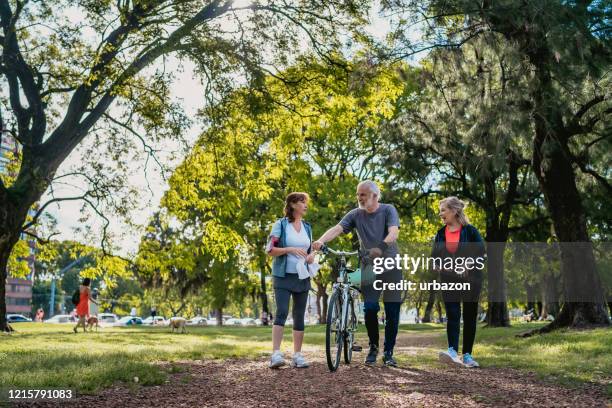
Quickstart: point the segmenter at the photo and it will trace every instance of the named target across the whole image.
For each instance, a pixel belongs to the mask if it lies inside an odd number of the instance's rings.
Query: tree
[[[531,119],[534,131],[528,140],[531,147],[531,165],[545,199],[561,249],[565,302],[558,318],[542,331],[548,331],[558,327],[609,324],[600,277],[597,271],[587,228],[586,214],[577,182],[576,170],[591,176],[606,189],[608,198],[611,191],[604,163],[593,162],[588,152],[609,136],[610,102],[608,91],[611,56],[607,26],[609,7],[605,2],[591,1],[564,2],[556,0],[521,2],[504,1],[475,3],[467,0],[418,2],[417,1],[395,2],[394,7],[404,10],[419,11],[428,23],[430,47],[462,47],[473,39],[490,36],[491,32],[500,34],[503,39],[502,46],[516,49],[520,57],[517,62],[525,65],[525,72],[531,73],[528,77],[529,101],[531,105]]]
[[[505,244],[511,233],[523,227],[510,222],[516,206],[533,206],[541,199],[535,179],[530,171],[523,139],[515,136],[530,132],[528,116],[524,108],[516,103],[524,89],[524,79],[507,61],[512,57],[508,52],[490,47],[489,42],[476,39],[457,50],[433,50],[423,64],[423,68],[419,70],[422,86],[418,102],[411,96],[387,131],[391,159],[388,167],[392,178],[401,184],[405,175],[415,174],[420,188],[416,191],[410,186],[413,198],[397,205],[408,210],[429,195],[443,196],[454,195],[466,198],[483,210],[485,217],[485,240],[487,244],[487,287],[488,301],[487,322],[489,326],[509,326],[503,259]],[[547,217],[540,215],[529,223],[542,222]],[[434,295],[430,293],[427,311],[431,309]]]
[[[164,66],[170,54],[195,60],[199,74],[206,79],[207,98],[211,100],[230,89],[237,74],[244,73],[247,82],[255,86],[261,82],[263,66],[286,65],[290,51],[299,50],[302,43],[308,43],[325,56],[330,44],[335,48],[338,44],[338,31],[341,27],[356,28],[367,8],[366,2],[315,1],[297,5],[274,1],[236,6],[232,1],[218,0],[203,2],[196,0],[148,0],[107,2],[87,1],[77,4],[67,1],[48,3],[0,0],[1,47],[0,72],[4,89],[8,89],[8,95],[2,94],[0,109],[9,110],[9,117],[3,116],[2,131],[8,131],[20,145],[23,153],[18,176],[11,185],[0,184],[0,281],[6,279],[8,258],[21,233],[34,223],[50,203],[62,200],[81,200],[104,218],[100,205],[113,206],[121,215],[130,201],[129,194],[119,201],[116,192],[124,187],[126,177],[99,158],[101,153],[125,171],[126,157],[134,144],[132,138],[142,145],[147,155],[155,158],[155,149],[150,145],[164,139],[180,136],[188,121],[178,105],[169,99],[171,70],[163,67],[153,70],[150,65],[159,60]],[[81,195],[73,197],[56,197],[42,204],[32,222],[26,222],[27,213],[52,183],[69,177],[82,179],[91,187]],[[57,175],[60,164],[87,139],[95,139],[86,151],[77,153],[90,158],[80,171]],[[61,14],[70,5],[83,18],[75,27]],[[0,285],[0,330],[5,326],[5,285]]]
[[[313,223],[315,236],[338,222],[342,215],[352,207],[354,190],[358,180],[356,176],[365,177],[372,174],[377,157],[375,128],[382,118],[392,116],[393,100],[401,88],[396,73],[391,69],[370,73],[369,80],[362,84],[354,84],[355,79],[364,79],[356,72],[358,64],[338,59],[342,63],[334,67],[312,56],[300,59],[288,69],[266,78],[265,93],[246,88],[235,91],[204,114],[213,121],[202,134],[195,149],[171,177],[169,190],[161,201],[168,215],[178,223],[181,243],[190,242],[193,253],[206,254],[210,259],[203,268],[191,272],[207,279],[191,287],[195,290],[201,287],[219,307],[226,305],[230,294],[245,295],[237,292],[239,285],[234,286],[233,292],[227,291],[228,283],[237,278],[244,284],[247,275],[258,274],[262,305],[266,306],[265,277],[270,269],[270,258],[263,252],[272,223],[281,215],[285,195],[291,191],[308,191],[314,201],[307,218]],[[328,283],[323,272],[315,281],[320,306],[325,309],[325,299]],[[148,252],[158,256],[157,249]],[[171,255],[170,260],[175,263],[176,257]]]

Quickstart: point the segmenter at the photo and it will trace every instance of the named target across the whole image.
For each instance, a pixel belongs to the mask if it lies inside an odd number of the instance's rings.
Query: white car
[[[167,325],[168,323],[163,316],[158,316],[152,317],[154,316],[150,316],[143,320],[142,324],[145,325]]]
[[[245,318],[241,319],[241,325],[244,326],[256,326],[257,324],[256,320],[252,318]]]
[[[219,325],[218,324],[218,322],[216,316],[215,318],[211,318],[207,319],[207,324],[213,326]]]
[[[7,313],[6,318],[7,323],[13,323],[28,322],[32,322],[32,319],[26,317],[20,314],[8,314]]]
[[[230,318],[224,322],[224,325],[231,326],[241,326],[242,324],[242,319],[236,318]]]
[[[192,326],[206,326],[209,324],[208,323],[207,319],[200,316],[197,316],[193,318],[189,320],[188,320],[186,324]]]
[[[98,321],[100,324],[107,325],[112,325],[116,323],[119,319],[117,315],[112,313],[99,313],[98,316]]]
[[[44,323],[58,324],[71,323],[75,323],[75,322],[74,318],[70,315],[56,315],[44,321]]]
[[[139,317],[125,316],[115,323],[114,322],[114,326],[131,326],[142,325],[143,323],[142,319]]]

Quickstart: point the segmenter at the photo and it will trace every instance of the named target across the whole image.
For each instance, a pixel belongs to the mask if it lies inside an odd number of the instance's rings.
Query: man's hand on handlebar
[[[312,243],[312,248],[316,251],[320,250],[323,245],[324,247],[324,243],[318,240]]]

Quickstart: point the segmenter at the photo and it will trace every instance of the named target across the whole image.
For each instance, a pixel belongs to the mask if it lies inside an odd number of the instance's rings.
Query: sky
[[[53,239],[64,240],[76,240],[92,246],[99,246],[102,220],[96,217],[91,217],[84,223],[80,221],[82,215],[80,211],[82,203],[75,201],[67,201],[51,205],[46,209],[57,221],[56,231],[60,233]],[[149,218],[159,207],[160,200],[167,188],[167,183],[159,176],[159,172],[146,172],[150,175],[146,179],[143,169],[143,162],[130,164],[132,175],[129,180],[132,185],[138,188],[138,208],[132,211],[130,215],[131,219],[142,226],[146,225]],[[194,117],[196,113],[203,105],[203,96],[204,88],[200,80],[193,75],[193,65],[189,62],[182,62],[183,69],[176,73],[176,79],[172,88],[173,97],[181,100],[186,114],[190,117]],[[142,229],[127,228],[121,220],[111,214],[107,214],[111,222],[109,228],[120,255],[129,256],[137,251]],[[366,29],[369,33],[381,41],[390,30],[389,22],[378,15],[376,4],[370,16],[370,24]],[[79,163],[81,153],[76,149],[61,166],[57,174],[65,172]],[[61,186],[55,189],[56,196],[66,196],[79,195],[79,185],[74,188]],[[187,139],[193,143],[196,139],[200,129],[196,121],[187,134]],[[51,197],[49,190],[40,202],[44,202]],[[85,234],[83,231],[87,225],[94,234]],[[77,21],[80,17],[73,13],[70,17],[72,21]],[[162,146],[167,150],[174,150],[177,146]],[[166,66],[173,66],[172,62]],[[174,165],[181,164],[175,161]]]

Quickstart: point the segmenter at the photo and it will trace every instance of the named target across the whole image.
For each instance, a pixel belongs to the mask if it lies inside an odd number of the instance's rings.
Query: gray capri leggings
[[[288,315],[290,297],[293,296],[293,308],[292,312],[293,320],[293,330],[300,331],[304,331],[304,318],[308,295],[308,291],[304,292],[293,292],[287,289],[279,288],[275,288],[275,296],[277,308],[274,323],[274,325],[284,326]]]

